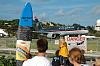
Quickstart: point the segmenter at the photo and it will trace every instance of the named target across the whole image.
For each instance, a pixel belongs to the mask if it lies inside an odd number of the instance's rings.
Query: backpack
[[[69,59],[66,57],[60,56],[60,65],[67,66],[74,66],[74,65],[70,63]]]
[[[53,66],[60,66],[61,65],[60,60],[60,56],[55,56],[54,58],[53,56],[52,65]]]

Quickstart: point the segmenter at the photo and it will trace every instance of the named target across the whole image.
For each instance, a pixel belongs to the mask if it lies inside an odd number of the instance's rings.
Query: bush
[[[0,66],[16,66],[16,62],[15,58],[10,56],[6,57],[5,56],[1,56],[0,59]]]

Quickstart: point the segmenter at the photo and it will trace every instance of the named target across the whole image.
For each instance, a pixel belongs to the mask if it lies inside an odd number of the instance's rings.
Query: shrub
[[[16,66],[16,62],[15,58],[10,56],[6,57],[4,55],[0,57],[0,66]]]

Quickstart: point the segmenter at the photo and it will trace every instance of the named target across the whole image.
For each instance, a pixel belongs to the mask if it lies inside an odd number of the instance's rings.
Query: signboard
[[[88,51],[87,50],[87,39],[84,37],[79,36],[81,37],[71,37],[65,36],[65,42],[67,42],[68,48],[69,50],[73,48],[73,47],[77,47],[81,49],[82,50]]]
[[[59,40],[55,40],[55,44],[59,45]]]

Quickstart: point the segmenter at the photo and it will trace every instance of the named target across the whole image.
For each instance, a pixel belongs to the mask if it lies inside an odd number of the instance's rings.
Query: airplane
[[[49,38],[59,38],[60,36],[71,35],[84,35],[88,33],[90,31],[86,30],[87,29],[83,26],[72,26],[74,25],[70,26],[69,25],[67,26],[56,26],[45,28],[43,28],[41,22],[40,23],[37,17],[35,17],[34,22],[35,31],[32,32],[34,32],[41,33],[41,35],[45,35]]]
[[[0,29],[0,37],[4,37],[8,36],[8,33],[5,32],[4,29]]]

